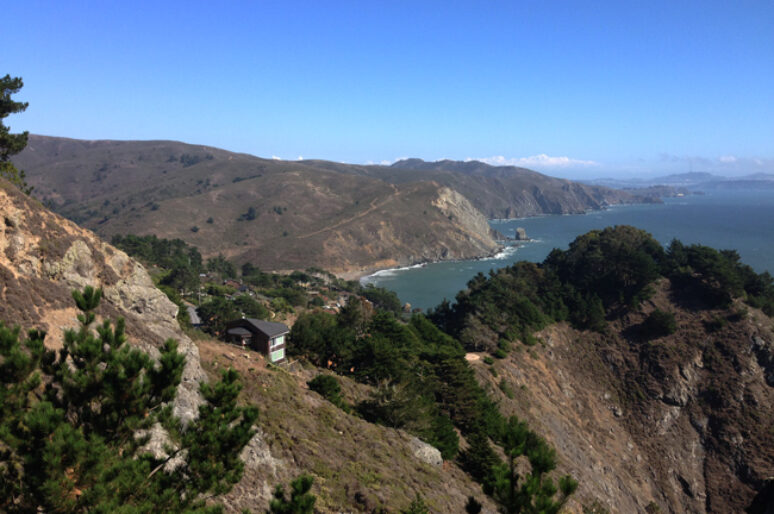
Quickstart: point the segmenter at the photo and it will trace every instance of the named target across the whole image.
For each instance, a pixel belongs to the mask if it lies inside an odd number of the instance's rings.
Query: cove
[[[458,292],[466,287],[467,282],[478,273],[511,265],[520,260],[540,262],[555,248],[565,249],[576,237],[589,231],[615,225],[632,225],[650,232],[665,247],[675,237],[687,244],[697,243],[720,249],[733,249],[738,251],[742,261],[757,271],[774,273],[774,189],[756,190],[711,191],[705,194],[665,199],[663,204],[613,206],[603,211],[595,211],[579,215],[552,215],[511,220],[491,220],[490,224],[503,234],[513,238],[517,227],[523,227],[532,241],[507,248],[495,257],[481,260],[440,262],[407,268],[381,271],[360,280],[365,284],[369,283],[395,291],[402,301],[424,310],[436,306],[445,298],[452,301]]]

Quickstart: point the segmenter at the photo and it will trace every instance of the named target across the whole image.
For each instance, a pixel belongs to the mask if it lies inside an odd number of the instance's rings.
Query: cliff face
[[[380,169],[376,175],[397,183],[412,180],[432,180],[458,191],[489,218],[514,218],[547,214],[570,214],[602,209],[609,205],[640,202],[644,199],[626,192],[605,187],[588,185],[568,180],[551,177],[528,169],[509,166],[492,166],[476,161],[449,161],[426,162],[419,159],[408,159],[394,163],[390,168]]]
[[[459,194],[432,182],[422,182],[395,186],[381,183],[380,194],[373,196],[366,204],[365,212],[359,210],[347,217],[336,217],[329,221],[321,220],[317,229],[299,227],[295,237],[287,236],[278,245],[256,245],[232,254],[236,260],[264,263],[269,269],[284,269],[303,268],[309,261],[339,274],[363,274],[376,269],[410,265],[428,261],[477,258],[495,253],[499,247],[485,217]]]
[[[502,379],[514,392],[513,399],[501,395],[502,408],[526,418],[534,428],[556,446],[564,469],[578,479],[581,485],[573,501],[589,505],[595,498],[612,512],[652,512],[658,506],[661,512],[743,512],[767,486],[774,475],[774,338],[771,319],[758,311],[737,305],[727,310],[695,310],[675,305],[668,281],[661,281],[658,292],[641,310],[612,323],[607,334],[580,332],[563,324],[553,325],[538,334],[544,345],[515,353],[496,365],[498,379],[479,365],[479,377],[496,387]],[[679,328],[675,334],[649,341],[638,336],[638,327],[653,308],[674,311]]]
[[[175,403],[175,414],[189,420],[196,414],[199,401],[199,382],[205,377],[200,365],[197,346],[180,330],[176,320],[177,306],[155,287],[144,268],[124,253],[104,243],[93,234],[50,212],[6,182],[0,179],[0,305],[0,319],[10,326],[19,325],[24,330],[39,328],[47,330],[46,345],[53,348],[61,346],[63,329],[78,327],[77,314],[70,292],[88,285],[103,288],[104,296],[97,311],[98,317],[112,319],[124,316],[129,342],[154,355],[167,338],[179,340],[179,349],[186,357],[186,366]]]

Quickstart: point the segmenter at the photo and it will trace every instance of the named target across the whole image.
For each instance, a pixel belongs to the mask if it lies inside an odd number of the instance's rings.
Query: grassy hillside
[[[268,160],[209,147],[169,141],[86,141],[32,135],[25,151],[14,159],[18,166],[25,169],[38,198],[51,208],[106,237],[118,234],[154,234],[166,238],[180,238],[200,248],[205,256],[223,254],[241,261],[251,261],[262,267],[277,270],[318,266],[335,271],[356,273],[373,269],[442,259],[479,257],[493,253],[497,247],[482,217],[499,218],[551,213],[576,213],[638,199],[625,192],[552,178],[523,168],[489,166],[479,162],[403,160],[392,166],[364,166],[322,161],[290,161]],[[449,202],[450,190],[462,194]]]
[[[340,272],[408,264],[445,258],[471,258],[490,254],[498,248],[484,219],[461,198],[451,204],[442,200],[450,193],[435,183],[394,185],[375,178],[326,170],[304,162],[267,160],[212,148],[165,141],[131,142],[99,141],[95,142],[32,136],[28,147],[16,162],[26,170],[39,198],[55,210],[106,237],[116,234],[152,234],[166,238],[180,238],[200,248],[205,257],[222,253],[239,261],[251,261],[265,269],[289,269],[316,266]]]

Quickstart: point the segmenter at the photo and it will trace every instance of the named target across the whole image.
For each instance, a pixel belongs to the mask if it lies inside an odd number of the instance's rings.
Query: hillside
[[[103,236],[131,233],[183,239],[199,248],[205,256],[223,254],[240,262],[250,261],[262,268],[276,270],[316,266],[343,273],[442,259],[482,257],[493,253],[498,247],[484,217],[463,198],[437,184],[428,182],[396,186],[377,179],[327,171],[299,162],[268,160],[211,148],[164,141],[141,142],[87,141],[31,136],[29,145],[16,162],[25,169],[38,197],[55,210]]]
[[[479,379],[489,383],[491,391],[500,393],[501,408],[526,419],[558,449],[565,471],[579,478],[578,497],[595,498],[612,512],[742,512],[770,488],[774,467],[774,335],[771,313],[774,306],[774,286],[769,275],[757,275],[733,253],[674,243],[665,251],[647,234],[627,226],[582,235],[564,252],[557,250],[540,265],[521,263],[475,279],[457,296],[458,305],[439,309],[434,317],[470,349],[494,351],[501,359],[487,364],[477,361]]]
[[[467,347],[475,377],[497,402],[504,417],[515,413],[557,450],[558,472],[573,475],[581,485],[567,505],[573,512],[592,506],[614,512],[740,512],[771,490],[774,463],[774,326],[768,314],[774,307],[772,277],[755,274],[732,253],[673,243],[666,251],[644,232],[624,226],[579,237],[566,252],[556,251],[541,265],[522,263],[476,279],[458,297],[458,305],[439,308],[431,317]],[[153,284],[143,268],[124,254],[0,181],[0,274],[3,284],[0,321],[48,330],[47,345],[58,347],[63,327],[77,326],[69,290],[91,284],[105,288],[105,299],[97,313],[100,318],[126,317],[129,341],[153,353],[167,336],[178,340],[188,360],[175,405],[177,414],[190,417],[198,404],[198,383],[222,368],[234,366],[246,377],[243,399],[260,406],[259,432],[243,453],[247,467],[242,481],[223,499],[229,510],[264,509],[273,487],[305,472],[313,474],[320,510],[371,511],[378,508],[401,509],[419,492],[432,512],[460,511],[468,496],[474,495],[490,513],[495,507],[464,469],[477,428],[491,422],[486,400],[456,395],[473,390],[465,381],[458,345],[417,317],[406,326],[374,313],[369,330],[325,339],[335,354],[355,340],[364,344],[347,357],[360,363],[339,377],[345,401],[353,405],[380,398],[383,369],[411,381],[413,366],[431,373],[415,384],[417,396],[386,401],[399,413],[418,399],[417,422],[434,413],[422,400],[434,368],[462,372],[437,393],[440,405],[464,407],[453,415],[466,439],[457,458],[439,465],[425,462],[408,432],[370,423],[337,407],[306,387],[306,381],[324,371],[306,363],[285,371],[266,367],[261,356],[205,339],[194,342],[181,331],[174,319],[176,308]],[[319,312],[306,319],[309,328],[336,330],[337,323],[360,323],[351,310],[336,317]],[[319,337],[323,332],[293,328],[293,341]],[[314,346],[310,356],[324,356],[325,349]],[[409,422],[407,431],[425,430]]]
[[[546,213],[576,213],[638,199],[626,193],[548,177],[529,170],[472,163],[402,161],[390,167],[352,165],[322,161],[289,161],[269,160],[208,147],[169,141],[86,141],[32,135],[26,150],[14,158],[14,162],[25,171],[37,197],[52,209],[107,238],[115,234],[152,234],[166,238],[180,238],[198,247],[206,257],[222,253],[240,262],[250,261],[263,268],[277,270],[317,266],[341,273],[357,274],[374,269],[446,259],[476,258],[492,254],[498,248],[484,218],[516,217]]]
[[[11,325],[18,325],[25,331],[33,328],[47,330],[46,345],[58,349],[62,343],[62,329],[78,327],[77,313],[70,291],[88,286],[103,287],[103,299],[97,311],[98,317],[108,319],[125,318],[127,335],[132,343],[155,355],[166,339],[176,339],[187,360],[182,383],[175,401],[176,415],[189,419],[195,415],[199,400],[198,383],[206,376],[200,365],[197,346],[181,331],[176,319],[177,307],[156,287],[143,267],[124,253],[103,242],[93,234],[47,210],[36,201],[24,195],[4,180],[0,179],[0,294],[0,320]]]
[[[476,495],[490,513],[494,506],[481,494],[477,485],[454,464],[429,463],[417,453],[430,447],[405,432],[373,424],[341,411],[307,388],[306,381],[320,371],[313,367],[291,371],[267,368],[261,355],[208,339],[191,340],[175,322],[176,306],[155,287],[144,268],[124,253],[103,242],[89,232],[50,212],[0,179],[0,321],[24,329],[41,328],[47,331],[46,346],[60,348],[63,328],[79,326],[70,291],[88,285],[103,287],[105,296],[97,311],[98,320],[125,318],[129,343],[155,355],[164,340],[171,337],[178,341],[187,361],[175,402],[175,414],[191,420],[199,403],[198,383],[217,376],[217,370],[233,366],[241,373],[245,387],[242,399],[260,406],[259,431],[242,453],[247,466],[242,480],[222,501],[230,512],[247,508],[259,513],[266,509],[275,485],[285,484],[305,471],[315,477],[314,493],[318,498],[317,508],[326,513],[343,509],[362,511],[385,507],[393,511],[407,507],[419,492],[434,512],[460,511],[469,495]],[[368,394],[347,383],[348,395]]]
[[[378,176],[396,183],[415,180],[420,177],[424,180],[432,180],[458,191],[466,197],[489,218],[514,218],[547,214],[573,214],[602,209],[609,205],[644,202],[655,200],[604,187],[593,186],[547,176],[528,169],[511,166],[493,166],[477,161],[449,161],[426,162],[420,159],[407,159],[395,163],[389,168],[375,170]]]
[[[616,179],[610,178],[602,178],[583,182],[591,184],[637,191],[642,189],[665,188],[670,188],[683,193],[716,190],[751,189],[757,190],[774,188],[774,175],[765,173],[758,173],[732,177],[717,175],[705,172],[689,172],[649,178]]]

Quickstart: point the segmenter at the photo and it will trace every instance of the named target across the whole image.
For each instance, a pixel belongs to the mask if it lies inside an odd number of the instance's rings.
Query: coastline
[[[449,263],[469,261],[475,261],[504,260],[513,254],[520,245],[519,243],[524,243],[530,241],[516,241],[517,244],[503,245],[496,252],[486,256],[471,258],[453,259],[431,260],[409,265],[375,269],[355,275],[347,280],[358,280],[361,285],[375,282],[367,279],[383,276],[390,276],[394,273],[412,269],[424,268],[428,265],[439,263]]]
[[[364,285],[364,279],[394,272],[398,272],[423,267],[430,264],[445,262],[476,261],[482,261],[490,259],[505,259],[515,250],[509,251],[511,247],[517,248],[519,244],[537,240],[531,238],[523,241],[516,240],[510,241],[516,244],[504,245],[500,244],[498,250],[491,254],[483,256],[468,258],[442,259],[420,261],[411,264],[401,265],[395,260],[357,268],[332,271],[337,277],[346,280],[356,280]],[[560,213],[541,213],[511,218],[490,218],[486,220],[490,225],[528,219],[541,218],[555,216],[571,216],[586,215],[597,212],[602,212],[617,208],[646,204],[650,202],[638,201],[628,201],[630,202],[607,203],[598,209],[590,208],[580,212]]]

